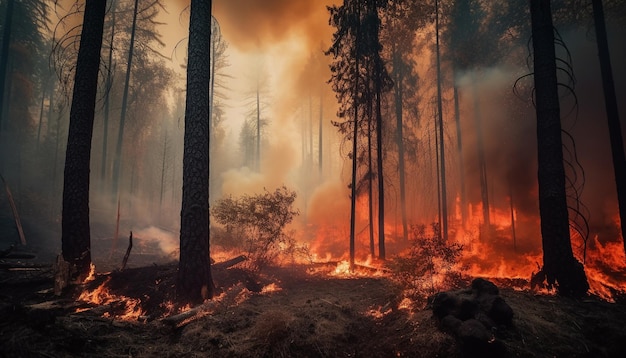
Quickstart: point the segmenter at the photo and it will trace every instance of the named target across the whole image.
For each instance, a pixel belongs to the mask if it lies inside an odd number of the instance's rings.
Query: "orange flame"
[[[92,291],[83,291],[77,300],[88,302],[100,306],[117,304],[115,303],[120,303],[124,305],[124,312],[120,314],[116,314],[114,317],[125,320],[136,320],[145,313],[141,308],[141,300],[112,294],[107,287],[107,285],[112,277],[108,277],[102,284]],[[105,311],[104,316],[108,316],[111,314]]]

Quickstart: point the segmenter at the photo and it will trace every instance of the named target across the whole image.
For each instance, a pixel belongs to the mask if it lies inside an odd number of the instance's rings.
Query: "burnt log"
[[[218,263],[212,264],[212,268],[215,269],[226,269],[235,265],[242,262],[247,260],[247,257],[244,255],[240,255],[238,256]]]

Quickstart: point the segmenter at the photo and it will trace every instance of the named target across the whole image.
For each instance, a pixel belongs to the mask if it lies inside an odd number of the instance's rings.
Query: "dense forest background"
[[[380,7],[379,60],[390,80],[382,87],[380,141],[365,125],[359,135],[357,178],[356,254],[360,261],[379,254],[372,247],[372,230],[383,227],[388,257],[402,253],[416,226],[447,221],[446,235],[465,246],[465,255],[474,272],[527,276],[540,261],[541,245],[537,199],[536,123],[533,104],[529,9],[526,2],[440,1],[436,25],[434,3],[396,1]],[[349,123],[350,100],[338,101],[332,79],[333,57],[325,54],[332,46],[334,29],[327,6],[338,6],[331,1],[214,1],[212,19],[210,110],[211,146],[210,203],[232,196],[263,193],[284,185],[296,191],[295,205],[300,214],[291,225],[298,241],[305,243],[316,258],[344,259],[348,251],[352,144],[344,123]],[[189,12],[185,2],[117,0],[107,4],[92,148],[90,203],[93,241],[125,234],[130,230],[168,255],[177,250],[181,202],[187,32]],[[3,89],[0,128],[0,167],[24,224],[26,238],[51,256],[60,251],[61,199],[71,91],[82,21],[82,2],[27,0],[0,2]],[[607,263],[623,266],[623,252],[591,4],[586,1],[552,1],[554,21],[558,33],[557,54],[562,61],[559,76],[566,165],[574,255],[596,269]],[[604,1],[617,98],[624,98],[626,49],[620,41],[625,34],[626,7],[622,1]],[[0,203],[0,224],[7,243],[18,239],[5,192]],[[231,250],[223,227],[213,225],[212,245]],[[377,215],[382,190],[385,210],[383,224],[371,219]],[[440,83],[437,74],[436,32],[440,43]],[[375,118],[371,108],[362,106],[362,118]],[[441,107],[437,104],[438,82],[441,87]]]

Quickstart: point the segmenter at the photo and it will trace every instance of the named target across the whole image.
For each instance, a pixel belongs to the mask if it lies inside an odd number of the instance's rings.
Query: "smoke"
[[[274,43],[282,42],[291,38],[297,38],[304,48],[312,48],[319,43],[319,39],[330,39],[331,30],[328,25],[328,13],[324,5],[329,5],[333,1],[287,0],[269,0],[265,1],[251,0],[215,0],[214,5],[214,15],[219,22],[225,37],[232,45],[243,51],[260,50]]]

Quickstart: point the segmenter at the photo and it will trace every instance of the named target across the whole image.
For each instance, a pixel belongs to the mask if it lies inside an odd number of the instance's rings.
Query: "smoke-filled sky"
[[[280,0],[261,1],[253,0],[213,0],[213,10],[229,47],[228,53],[232,78],[229,84],[235,102],[243,92],[249,91],[250,69],[262,62],[270,76],[273,149],[273,153],[298,152],[300,148],[298,128],[292,117],[303,100],[296,95],[305,95],[308,88],[302,88],[302,72],[311,56],[328,46],[334,29],[328,25],[328,12],[326,6],[338,1]],[[506,91],[511,91],[515,76],[528,70],[520,63],[499,63],[481,72],[477,87],[484,95],[480,101],[486,134],[488,167],[493,185],[499,192],[493,197],[506,197],[510,180],[517,181],[522,197],[516,200],[522,211],[536,211],[536,201],[531,199],[535,189],[534,138],[534,118],[512,120],[506,104],[499,100],[489,100]],[[567,42],[574,53],[574,67],[580,82],[577,93],[580,107],[575,133],[583,165],[588,167],[586,197],[594,216],[604,216],[616,208],[610,182],[610,162],[608,157],[606,131],[603,127],[604,111],[599,84],[599,75],[593,35],[583,29],[575,32],[565,32]],[[254,191],[292,181],[290,171],[299,159],[298,154],[283,159],[273,172],[262,175],[241,171],[232,171],[226,174],[229,185],[223,189],[228,193],[237,193],[237,188]],[[168,4],[169,13],[167,31],[163,31],[169,48],[186,36],[188,23],[179,19],[189,16],[182,11],[190,2],[180,1]],[[466,107],[463,113],[471,118],[473,102],[468,93],[472,74],[461,74],[462,105]],[[467,127],[465,160],[475,160],[474,140],[470,120],[463,125]],[[230,123],[236,132],[244,114],[242,109],[234,107],[227,109]],[[454,132],[449,94],[445,92],[449,104],[444,109],[450,132]],[[514,142],[503,142],[502,129],[515,131]],[[619,85],[624,82],[624,72],[618,68],[615,72],[619,95],[623,90]],[[624,51],[619,49],[613,53],[614,63],[619,63]],[[469,196],[479,196],[477,187],[470,185]],[[327,81],[329,73],[325,72],[313,75]],[[184,51],[178,50],[176,56],[181,61],[184,57]],[[424,59],[419,64],[429,66],[430,59]],[[417,199],[434,206],[431,200]],[[450,158],[450,164],[458,161],[454,158]],[[509,146],[504,152],[501,145]],[[452,147],[448,153],[455,153]]]

